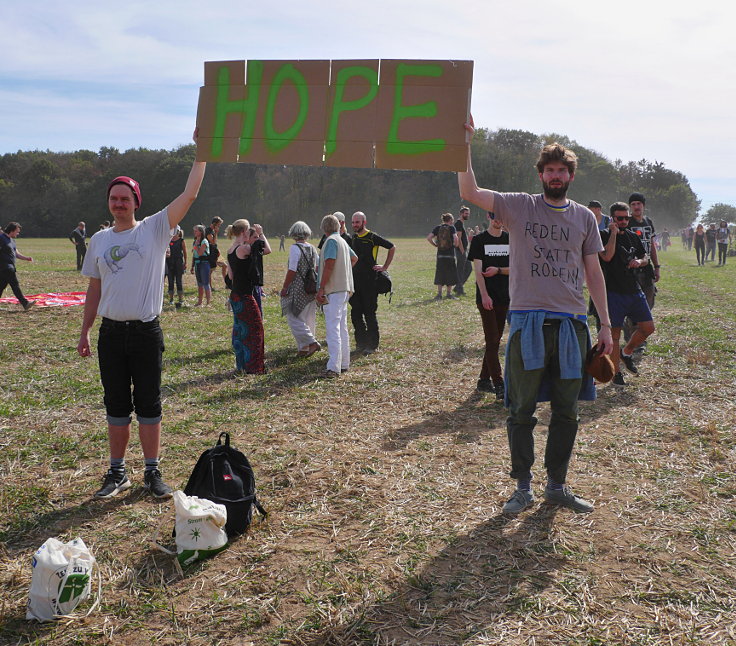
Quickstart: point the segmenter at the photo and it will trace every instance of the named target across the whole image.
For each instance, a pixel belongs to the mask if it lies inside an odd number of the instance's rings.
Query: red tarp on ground
[[[25,296],[28,300],[37,302],[35,307],[56,307],[60,306],[65,307],[75,305],[84,305],[86,296],[86,292],[70,292],[68,293],[45,293]],[[4,298],[0,298],[0,304],[18,304],[18,300],[13,297],[8,297]]]

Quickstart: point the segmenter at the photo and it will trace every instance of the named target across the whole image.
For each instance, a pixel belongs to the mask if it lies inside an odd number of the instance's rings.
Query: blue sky
[[[467,59],[475,61],[472,109],[478,126],[562,133],[611,159],[658,161],[687,175],[705,210],[716,201],[736,205],[736,129],[732,118],[736,101],[736,76],[731,69],[736,58],[736,6],[718,0],[692,2],[648,0],[570,1],[561,4],[538,0],[520,2],[412,0],[374,1],[283,0],[273,3],[134,1],[123,4],[4,0],[0,21],[0,153],[31,149],[172,148],[190,140],[205,60],[258,59],[347,59],[356,58]]]

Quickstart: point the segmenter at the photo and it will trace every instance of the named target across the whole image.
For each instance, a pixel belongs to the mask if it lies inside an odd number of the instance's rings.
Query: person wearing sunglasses
[[[640,237],[628,227],[631,216],[628,205],[623,202],[616,202],[610,206],[611,220],[608,231],[600,232],[604,250],[599,253],[602,263],[606,287],[608,308],[611,322],[614,349],[612,355],[615,371],[613,383],[621,386],[626,385],[620,367],[621,360],[630,372],[636,374],[638,369],[633,360],[633,353],[654,331],[653,318],[645,295],[637,279],[635,271],[648,265],[649,259]],[[631,337],[623,349],[619,349],[619,341],[625,317],[629,317],[636,326]]]

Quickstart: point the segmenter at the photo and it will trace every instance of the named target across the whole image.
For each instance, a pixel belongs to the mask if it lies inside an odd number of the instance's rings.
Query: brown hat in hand
[[[603,353],[600,347],[595,345],[591,347],[586,356],[585,363],[585,371],[589,374],[599,383],[607,383],[611,381],[614,375],[614,365],[609,355]]]

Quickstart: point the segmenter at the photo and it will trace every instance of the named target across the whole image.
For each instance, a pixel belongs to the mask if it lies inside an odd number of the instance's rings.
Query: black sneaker
[[[621,349],[620,354],[621,359],[626,367],[631,373],[636,374],[638,373],[638,369],[634,362],[633,355],[625,355]]]
[[[125,472],[115,472],[111,469],[107,471],[107,472],[104,478],[103,485],[94,495],[95,498],[102,499],[108,499],[114,497],[119,493],[130,488],[131,484]]]
[[[477,382],[477,387],[476,387],[478,391],[490,393],[495,392],[493,384],[490,379],[479,379]]]
[[[612,382],[615,385],[621,386],[625,386],[626,384],[624,380],[623,376],[621,372],[617,372],[614,376]]]
[[[494,389],[495,395],[497,400],[503,400],[505,396],[505,389],[504,382],[499,382],[498,384],[494,384]]]
[[[167,499],[173,497],[172,489],[163,481],[161,473],[158,469],[155,469],[144,472],[144,488],[148,490],[153,496],[154,498],[161,499]]]

